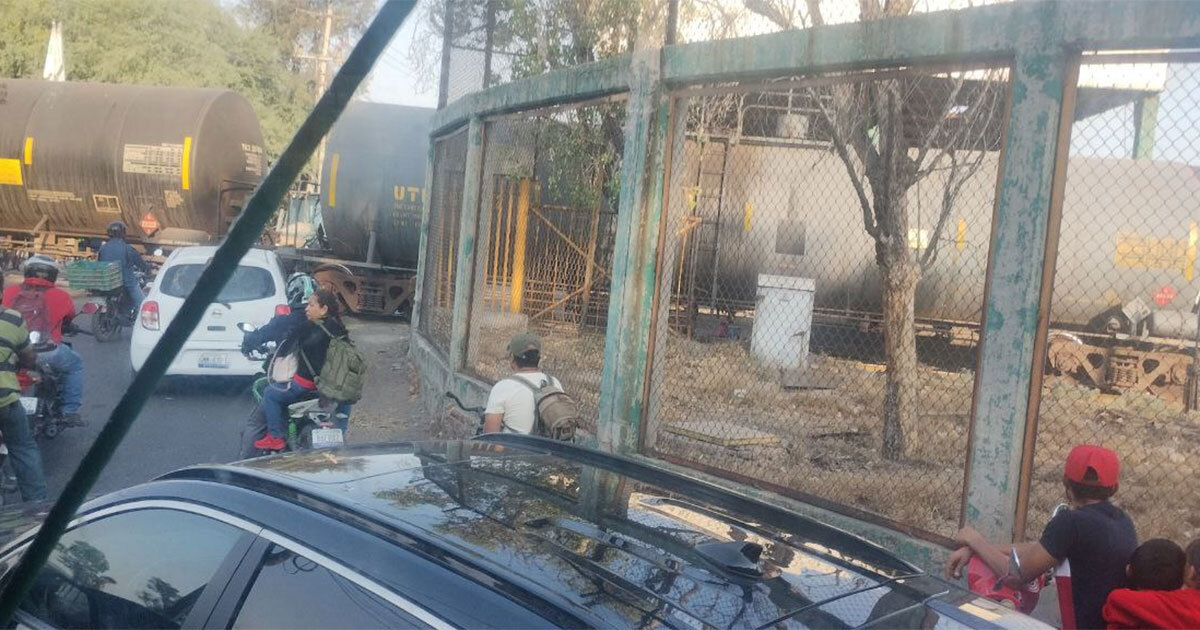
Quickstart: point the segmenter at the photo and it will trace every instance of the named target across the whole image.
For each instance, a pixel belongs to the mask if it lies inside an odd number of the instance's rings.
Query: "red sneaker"
[[[281,438],[269,434],[253,443],[254,447],[261,450],[278,451],[283,450],[286,446],[286,442]]]

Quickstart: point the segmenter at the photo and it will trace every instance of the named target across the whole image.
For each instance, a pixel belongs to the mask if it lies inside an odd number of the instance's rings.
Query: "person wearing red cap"
[[[1102,608],[1110,592],[1126,585],[1126,566],[1137,545],[1136,531],[1128,515],[1108,500],[1117,492],[1120,469],[1118,455],[1109,449],[1094,445],[1078,445],[1069,453],[1064,469],[1063,481],[1070,509],[1059,512],[1047,525],[1039,541],[1004,545],[990,544],[974,528],[964,527],[954,539],[960,547],[951,554],[946,567],[947,577],[958,578],[973,555],[977,555],[1010,585],[1018,587],[1066,561],[1070,564],[1072,611],[1063,611],[1063,628],[1105,628]],[[1015,551],[1020,566],[1009,567],[1009,551]]]

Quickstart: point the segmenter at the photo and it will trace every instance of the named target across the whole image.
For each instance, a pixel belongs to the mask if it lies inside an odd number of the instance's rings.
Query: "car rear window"
[[[262,267],[239,266],[216,299],[219,302],[241,302],[268,298],[275,295],[275,286],[270,272]],[[184,298],[192,291],[206,266],[201,264],[179,264],[167,268],[159,282],[160,291],[164,294],[173,297]]]

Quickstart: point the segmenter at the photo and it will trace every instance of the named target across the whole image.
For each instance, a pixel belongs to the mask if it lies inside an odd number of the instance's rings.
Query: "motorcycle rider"
[[[62,423],[67,426],[83,426],[80,411],[84,386],[84,366],[81,357],[69,346],[63,343],[63,334],[74,331],[73,319],[76,313],[73,301],[69,294],[55,285],[61,269],[57,261],[46,255],[38,254],[29,258],[23,265],[23,284],[6,287],[3,292],[2,304],[22,314],[28,332],[38,332],[43,340],[52,340],[55,345],[51,350],[38,352],[38,361],[63,376],[62,383]]]
[[[308,274],[297,272],[288,277],[285,287],[285,294],[289,308],[289,313],[274,316],[268,323],[253,331],[244,334],[241,350],[244,354],[265,344],[270,341],[280,344],[307,321],[305,307],[308,300],[318,287],[316,281]]]
[[[285,290],[290,312],[286,315],[276,315],[265,326],[244,334],[242,352],[247,353],[272,341],[277,342],[279,349],[278,356],[287,356],[296,346],[297,333],[303,330],[308,321],[306,304],[318,287],[316,281],[308,274],[297,272],[289,276]],[[255,443],[267,435],[267,423],[263,403],[259,403],[249,417],[242,434],[241,458],[251,458],[258,453]],[[333,418],[335,426],[346,432],[351,409],[351,403],[339,402]]]
[[[284,422],[288,405],[317,396],[316,380],[324,365],[329,343],[332,338],[345,336],[347,332],[339,317],[339,305],[337,296],[328,289],[317,289],[309,299],[305,307],[306,322],[284,343],[295,344],[295,350],[303,356],[292,379],[288,384],[272,383],[264,391],[261,405],[267,426],[267,434],[252,444],[257,450],[278,451],[286,448]],[[281,346],[280,351],[287,352],[288,348]]]
[[[135,312],[139,309],[144,297],[135,270],[139,270],[147,274],[151,268],[136,250],[126,242],[127,229],[124,223],[120,221],[114,221],[107,226],[108,241],[98,249],[97,258],[99,262],[114,262],[119,264],[122,271],[123,285]]]
[[[42,501],[48,498],[40,450],[34,438],[24,409],[20,402],[20,387],[16,372],[19,367],[32,367],[36,365],[37,356],[30,343],[29,336],[21,314],[14,310],[0,307],[0,432],[3,436],[23,500],[28,501]]]

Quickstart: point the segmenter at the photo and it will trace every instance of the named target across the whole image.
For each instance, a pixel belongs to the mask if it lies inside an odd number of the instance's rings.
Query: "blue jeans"
[[[297,402],[313,398],[318,395],[316,390],[305,389],[294,381],[290,381],[285,385],[277,383],[269,384],[264,392],[261,407],[266,420],[268,434],[278,437],[287,438],[285,425],[287,406]],[[348,427],[348,421],[351,409],[350,403],[339,402],[335,410],[333,419],[334,425],[345,431]]]
[[[0,429],[7,447],[22,498],[26,501],[42,501],[48,498],[40,450],[35,440],[24,409],[17,400],[10,404],[0,408]]]
[[[142,292],[138,281],[136,277],[125,278],[123,282],[124,288],[132,304],[133,312],[137,313],[144,298],[144,294]]]
[[[38,354],[38,360],[60,376],[62,385],[62,414],[67,415],[79,413],[81,407],[84,385],[84,367],[81,357],[70,347],[61,343],[52,350]]]

